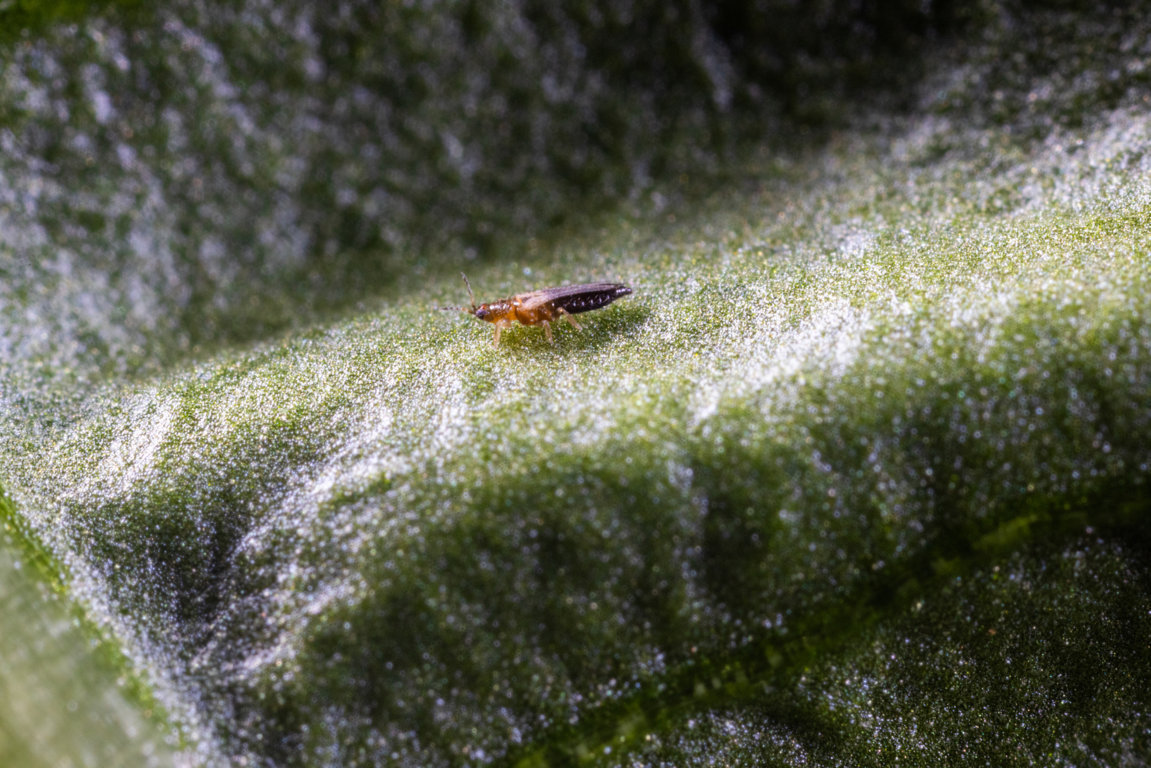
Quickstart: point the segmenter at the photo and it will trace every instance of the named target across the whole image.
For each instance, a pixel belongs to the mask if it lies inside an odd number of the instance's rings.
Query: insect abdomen
[[[601,308],[609,304],[618,298],[632,293],[632,289],[624,284],[601,284],[582,292],[575,293],[554,299],[552,304],[570,314],[576,314]]]

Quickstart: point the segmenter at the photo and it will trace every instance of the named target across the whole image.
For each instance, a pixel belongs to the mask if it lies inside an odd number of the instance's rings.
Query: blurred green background
[[[753,150],[813,141],[877,99],[900,102],[931,43],[963,20],[950,4],[830,2],[811,7],[790,3],[384,3],[293,3],[65,4],[21,2],[0,11],[6,54],[0,117],[4,124],[5,245],[20,254],[5,266],[9,283],[57,294],[50,322],[83,339],[88,358],[127,373],[150,370],[200,347],[250,340],[445,272],[522,249],[524,240],[621,205],[641,205],[669,179],[679,195],[718,185]]]

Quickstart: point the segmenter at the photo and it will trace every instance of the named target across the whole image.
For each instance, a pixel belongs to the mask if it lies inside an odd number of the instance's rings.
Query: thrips
[[[572,315],[601,308],[619,298],[632,293],[632,289],[625,284],[604,282],[573,285],[538,290],[516,295],[509,298],[476,305],[474,295],[466,275],[462,275],[469,292],[471,307],[441,307],[446,311],[462,311],[495,325],[494,345],[498,346],[502,329],[517,321],[524,325],[543,325],[549,343],[554,343],[550,322],[560,319],[565,320],[577,329],[582,329]]]

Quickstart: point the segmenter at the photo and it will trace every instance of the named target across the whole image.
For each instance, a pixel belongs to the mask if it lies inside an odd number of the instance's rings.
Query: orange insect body
[[[516,295],[510,298],[476,305],[473,292],[467,278],[463,276],[472,303],[470,307],[445,307],[440,309],[451,311],[463,311],[480,319],[495,324],[494,345],[498,345],[502,329],[517,321],[524,325],[543,325],[549,343],[555,343],[549,323],[561,319],[567,321],[578,330],[582,328],[571,315],[604,307],[616,299],[632,293],[632,288],[620,283],[591,283],[544,289]]]

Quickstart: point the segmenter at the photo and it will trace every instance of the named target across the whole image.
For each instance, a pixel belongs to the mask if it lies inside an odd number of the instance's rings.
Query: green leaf
[[[165,710],[190,762],[329,765],[1120,764],[1147,760],[1151,679],[1147,480],[1151,454],[1151,200],[1144,152],[1151,125],[1142,106],[1134,42],[1148,22],[1032,12],[1042,44],[1001,16],[930,66],[913,110],[844,118],[849,129],[824,141],[741,147],[736,166],[702,163],[726,183],[691,194],[663,176],[629,205],[610,198],[597,214],[573,204],[562,225],[530,231],[498,260],[401,249],[385,256],[402,274],[341,304],[300,305],[298,323],[281,321],[312,288],[274,259],[241,265],[220,300],[82,258],[32,264],[8,244],[0,393],[0,517],[21,543],[10,547],[52,574],[141,687],[125,699]],[[600,280],[627,281],[635,293],[554,332],[515,326],[493,347],[490,325],[435,308],[464,302],[463,267],[482,302],[545,286]],[[1096,56],[1125,58],[1123,85],[1099,85]],[[207,255],[193,273],[232,263]],[[1065,66],[1049,71],[1046,47]],[[168,315],[163,298],[187,300]]]

